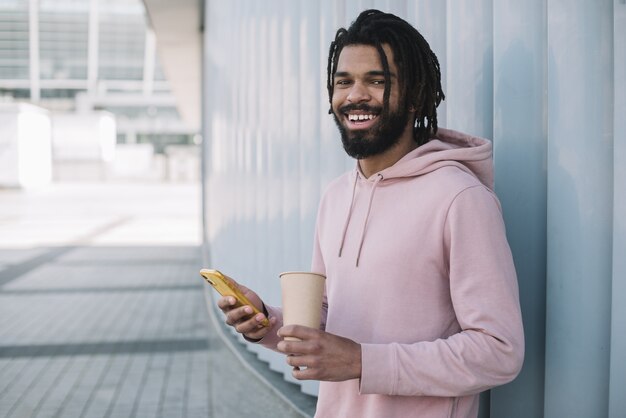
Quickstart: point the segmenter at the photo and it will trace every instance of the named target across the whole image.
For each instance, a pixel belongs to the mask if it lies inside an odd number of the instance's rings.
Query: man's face
[[[381,154],[399,142],[401,136],[407,128],[410,113],[406,107],[400,107],[400,97],[396,67],[391,48],[387,45],[383,45],[389,66],[391,81],[389,103],[390,108],[386,114],[383,111],[385,80],[383,68],[378,51],[374,46],[364,45],[350,45],[343,48],[340,54],[334,76],[334,87],[332,99],[332,108],[335,121],[340,131],[344,148],[349,155],[359,159]]]

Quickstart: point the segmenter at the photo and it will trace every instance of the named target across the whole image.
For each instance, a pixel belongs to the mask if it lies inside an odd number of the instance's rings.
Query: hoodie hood
[[[435,136],[427,143],[410,152],[392,166],[369,178],[382,176],[384,180],[396,178],[413,177],[423,175],[445,166],[455,166],[475,176],[483,184],[493,191],[494,182],[492,154],[492,143],[486,139],[473,136],[452,130],[440,128]],[[358,176],[363,176],[357,164]]]
[[[366,215],[361,231],[356,266],[358,265],[376,189],[381,182],[386,182],[398,179],[421,176],[446,166],[454,166],[476,177],[483,185],[492,190],[494,186],[492,151],[492,143],[486,139],[473,136],[452,130],[440,128],[437,133],[430,141],[407,154],[393,165],[365,179],[357,162],[353,180],[351,203],[349,207],[344,226],[339,251],[339,257],[341,257],[354,206],[358,180],[372,182]]]

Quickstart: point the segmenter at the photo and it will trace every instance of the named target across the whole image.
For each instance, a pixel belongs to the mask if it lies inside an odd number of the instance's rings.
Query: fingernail
[[[247,314],[252,314],[253,312],[252,308],[248,306],[247,305],[244,309]]]

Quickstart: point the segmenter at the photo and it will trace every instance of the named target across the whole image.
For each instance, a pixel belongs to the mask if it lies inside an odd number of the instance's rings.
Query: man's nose
[[[357,103],[369,101],[371,97],[368,91],[362,83],[354,83],[350,90],[350,91],[347,97],[347,100],[352,103]]]

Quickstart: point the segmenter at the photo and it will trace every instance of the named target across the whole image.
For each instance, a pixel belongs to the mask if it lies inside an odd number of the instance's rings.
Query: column
[[[545,402],[545,418],[592,418],[608,416],[610,326],[611,318],[613,182],[613,0],[548,0],[548,152],[547,156],[548,178],[547,230],[548,234]]]

